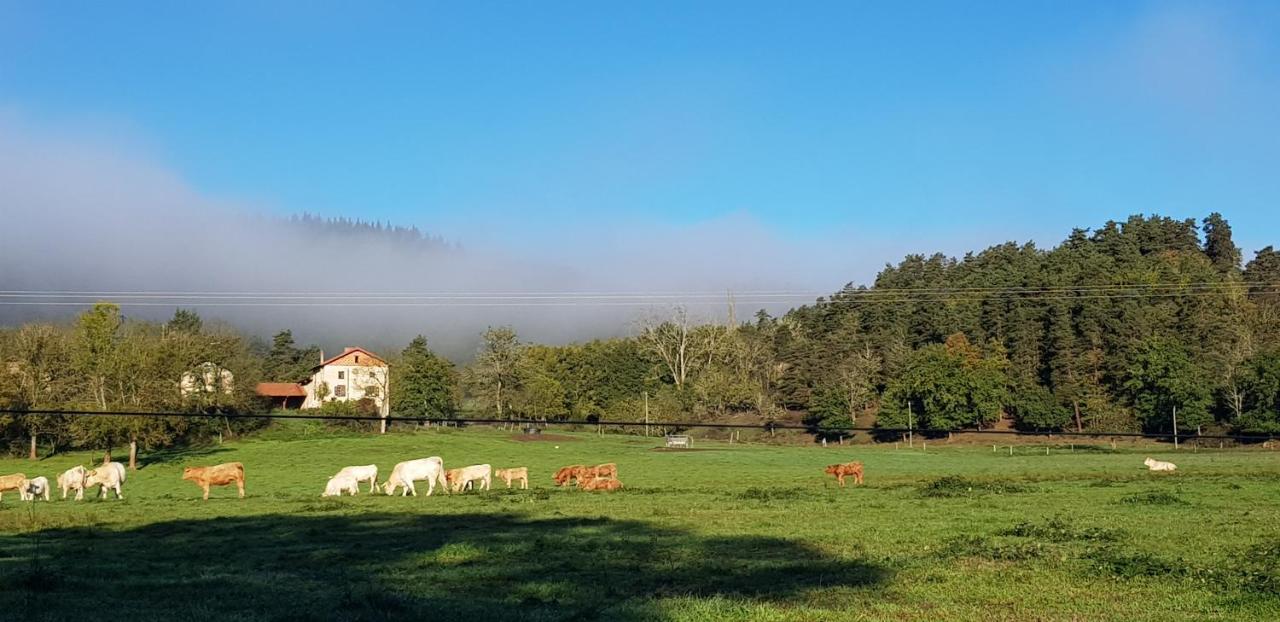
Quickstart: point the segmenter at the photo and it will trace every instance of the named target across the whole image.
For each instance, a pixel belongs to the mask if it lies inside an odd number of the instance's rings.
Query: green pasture
[[[1018,447],[1014,456],[987,447],[793,446],[699,442],[695,451],[656,451],[658,438],[584,434],[530,442],[493,429],[439,429],[378,435],[330,433],[296,425],[225,445],[149,454],[124,485],[124,499],[26,503],[6,492],[0,508],[0,617],[9,620],[424,620],[1276,620],[1280,611],[1280,454],[1262,450],[1112,450],[1108,447]],[[384,479],[396,461],[439,454],[449,467],[478,463],[530,467],[532,489],[482,492],[403,498],[378,494],[322,500],[324,481],[341,466],[376,463]],[[560,465],[617,462],[624,491],[592,494],[552,486],[551,473]],[[184,466],[240,461],[246,467],[248,499],[236,499],[234,487],[215,489],[210,502],[179,475]],[[0,459],[0,473],[54,476],[74,464],[92,465],[101,456],[79,453],[39,460]],[[866,463],[866,486],[840,489],[821,471],[824,465],[853,459]],[[1141,465],[1146,455],[1178,463],[1176,474],[1150,474]]]

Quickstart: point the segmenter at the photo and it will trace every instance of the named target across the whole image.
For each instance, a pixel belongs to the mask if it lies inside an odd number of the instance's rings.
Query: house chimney
[[[319,349],[319,363],[323,364],[325,360],[323,349]]]

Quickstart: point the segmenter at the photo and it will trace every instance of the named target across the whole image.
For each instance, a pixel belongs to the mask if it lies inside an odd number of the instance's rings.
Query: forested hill
[[[1169,430],[1177,406],[1179,428],[1191,430],[1218,421],[1240,430],[1276,431],[1276,354],[1280,339],[1280,253],[1267,246],[1244,266],[1228,223],[1216,212],[1202,221],[1137,216],[1090,231],[1077,229],[1052,250],[1008,242],[958,260],[939,255],[912,255],[880,272],[872,288],[849,287],[816,304],[795,309],[777,321],[762,317],[759,328],[774,333],[778,359],[787,370],[779,380],[779,399],[788,406],[834,415],[855,401],[854,410],[878,401],[880,425],[906,425],[909,405],[920,427],[952,428],[990,423],[1005,410],[1030,428],[1132,429]]]

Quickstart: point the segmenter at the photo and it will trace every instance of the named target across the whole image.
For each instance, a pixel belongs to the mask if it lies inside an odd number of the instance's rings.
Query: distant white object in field
[[[1160,461],[1148,457],[1143,461],[1150,471],[1164,471],[1171,472],[1176,470],[1176,465],[1170,462]]]
[[[324,493],[323,492],[322,497],[340,496],[347,491],[353,496],[357,494],[358,490],[358,480],[349,474],[340,474],[328,479]]]
[[[559,449],[560,447],[558,446],[554,446],[555,449]]]

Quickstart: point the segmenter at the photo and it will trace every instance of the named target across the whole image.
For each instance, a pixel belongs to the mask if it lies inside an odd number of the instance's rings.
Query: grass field
[[[147,456],[143,468],[129,475],[123,500],[27,504],[6,493],[0,512],[0,619],[253,620],[720,620],[1280,620],[1280,455],[1263,451],[1128,451],[1019,448],[1017,456],[985,447],[788,447],[699,443],[699,451],[655,452],[656,438],[583,435],[561,440],[524,442],[497,430],[399,432],[384,437],[276,432],[224,446]],[[395,461],[440,454],[448,467],[476,463],[530,467],[532,489],[448,496],[319,498],[325,479],[341,465],[377,463],[384,479]],[[553,488],[549,476],[562,464],[616,462],[627,489],[611,495]],[[182,466],[234,461],[246,465],[249,497],[236,500],[233,488],[215,489],[210,502],[200,502],[198,488],[178,478]],[[53,476],[75,463],[92,464],[98,457],[77,453],[41,460],[0,460],[0,472]],[[841,490],[820,471],[828,463],[851,459],[866,463],[867,486]],[[1147,474],[1140,463],[1147,454],[1179,464],[1174,475]]]

